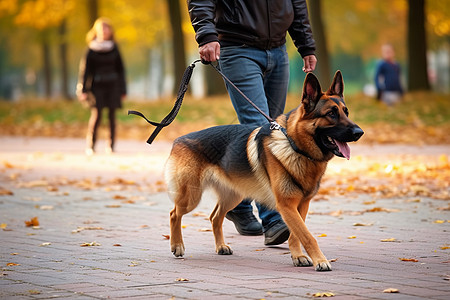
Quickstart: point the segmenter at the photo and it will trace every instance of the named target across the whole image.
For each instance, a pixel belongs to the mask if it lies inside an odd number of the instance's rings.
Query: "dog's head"
[[[343,96],[344,85],[341,72],[337,70],[330,87],[326,92],[322,92],[318,79],[312,73],[308,73],[304,82],[302,98],[302,105],[300,108],[302,114],[301,119],[310,121],[311,133],[315,142],[323,153],[325,157],[331,157],[330,153],[341,157],[350,158],[350,149],[347,143],[357,141],[364,133],[361,128],[349,119],[349,111],[345,104]]]

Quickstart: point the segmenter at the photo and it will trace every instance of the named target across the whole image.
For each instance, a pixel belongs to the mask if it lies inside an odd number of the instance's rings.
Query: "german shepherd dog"
[[[205,188],[212,187],[218,195],[218,201],[210,216],[215,240],[216,252],[221,255],[231,255],[233,250],[224,242],[222,227],[225,215],[245,198],[249,197],[272,209],[277,209],[290,230],[288,243],[294,266],[314,266],[317,271],[331,271],[331,265],[320,249],[316,240],[307,228],[305,223],[310,201],[317,192],[328,162],[334,155],[350,159],[350,150],[347,143],[357,141],[365,132],[348,118],[348,110],[343,98],[344,85],[341,72],[337,71],[330,87],[326,92],[322,92],[318,79],[310,72],[305,78],[300,106],[288,113],[279,116],[275,121],[281,126],[281,130],[274,129],[270,123],[261,127],[242,125],[229,125],[213,127],[179,137],[174,142],[171,153],[166,165],[165,175],[170,197],[175,202],[175,207],[170,213],[170,238],[171,250],[176,257],[184,256],[185,250],[181,227],[182,216],[192,211],[198,205]],[[302,252],[302,244],[309,257]]]

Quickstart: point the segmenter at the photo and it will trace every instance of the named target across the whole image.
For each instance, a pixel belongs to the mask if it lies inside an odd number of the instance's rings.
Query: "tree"
[[[407,41],[408,49],[408,88],[410,91],[419,90],[429,90],[430,88],[427,71],[427,60],[426,55],[427,45],[425,27],[425,0],[409,0],[408,23],[408,43]]]
[[[173,55],[175,80],[176,84],[174,86],[174,94],[176,94],[178,90],[178,83],[180,82],[186,67],[185,47],[182,26],[182,22],[180,4],[180,0],[168,0],[168,5],[170,22],[172,30]]]
[[[330,77],[331,73],[330,68],[329,56],[325,31],[322,19],[322,8],[321,0],[313,0],[308,3],[310,14],[311,24],[315,41],[316,41],[316,54],[318,62],[317,65],[317,72],[321,83],[325,86],[329,86],[331,82]]]

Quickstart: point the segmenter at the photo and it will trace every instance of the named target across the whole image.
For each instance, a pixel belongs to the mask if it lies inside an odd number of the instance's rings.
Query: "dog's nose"
[[[364,133],[364,131],[358,126],[356,126],[352,128],[352,134],[354,141],[360,140],[359,139]]]

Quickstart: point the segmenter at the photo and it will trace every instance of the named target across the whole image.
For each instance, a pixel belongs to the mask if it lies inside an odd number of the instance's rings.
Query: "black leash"
[[[285,135],[294,151],[304,156],[310,160],[315,160],[305,152],[299,149],[293,140],[287,133],[286,129],[280,125],[273,119],[265,113],[241,91],[230,79],[223,74],[218,67],[210,62],[199,60],[195,60],[191,65],[187,67],[183,75],[178,92],[176,101],[170,113],[160,122],[149,121],[143,114],[137,111],[129,110],[127,115],[133,114],[142,117],[150,124],[157,127],[156,128],[148,139],[146,143],[151,144],[162,129],[172,123],[176,117],[180,109],[191,77],[196,63],[200,62],[211,65],[223,78],[228,83],[247,101],[261,114],[267,119],[270,124],[270,130],[280,130]]]
[[[144,118],[150,125],[157,126],[146,142],[150,145],[156,137],[163,128],[171,124],[176,117],[181,107],[183,99],[188,87],[189,82],[191,77],[196,63],[200,62],[200,60],[195,60],[191,65],[187,67],[183,75],[178,92],[176,101],[172,109],[167,116],[165,116],[161,122],[154,122],[149,120],[141,113],[137,111],[129,110],[127,115],[133,114]]]

